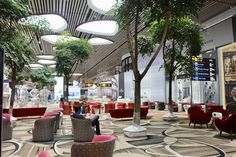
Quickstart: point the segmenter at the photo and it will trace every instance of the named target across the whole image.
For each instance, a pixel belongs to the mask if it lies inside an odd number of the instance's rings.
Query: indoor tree
[[[168,107],[170,114],[168,119],[175,118],[173,114],[172,97],[172,81],[176,75],[186,76],[190,76],[193,72],[193,68],[192,57],[198,55],[201,50],[201,47],[203,43],[203,38],[200,33],[200,29],[201,29],[200,25],[196,23],[187,17],[183,17],[177,18],[174,17],[169,19],[168,31],[164,42],[163,51],[163,59],[164,61],[163,66],[165,70],[168,77],[168,82],[169,86],[168,91]],[[152,38],[160,42],[161,38],[160,37],[162,33],[161,31],[164,26],[164,21],[163,20],[159,21],[156,21],[152,23],[150,31]]]
[[[88,58],[91,51],[92,51],[92,47],[87,41],[87,40],[82,39],[72,40],[68,40],[64,39],[66,40],[58,41],[55,45],[55,50],[54,50],[56,62],[56,67],[55,69],[58,75],[60,76],[64,76],[65,83],[66,87],[64,97],[67,102],[68,99],[68,92],[69,80],[72,76],[77,67],[78,64],[81,63]]]
[[[18,74],[23,71],[24,67],[26,64],[30,64],[33,59],[34,61],[34,54],[32,45],[30,44],[30,40],[23,32],[18,30],[19,29],[12,29],[11,27],[9,34],[10,32],[11,36],[9,36],[8,40],[5,40],[3,44],[5,48],[5,62],[6,66],[8,66],[11,71],[11,78],[9,78],[11,81],[11,94],[10,103],[9,114],[13,113],[12,112],[14,102],[15,98],[15,87],[17,78],[17,74]]]
[[[22,30],[19,27],[18,21],[23,18],[26,18],[30,13],[30,9],[28,0],[5,0],[0,2],[0,47],[4,49],[5,55],[5,64],[10,68],[11,72],[11,89],[12,89],[10,101],[10,107],[9,112],[11,115],[13,107],[15,95],[15,88],[17,77],[22,71],[25,65],[30,63],[34,57],[34,50],[32,46],[32,43],[34,36],[27,36],[27,32],[29,31],[38,37],[44,32],[48,30],[48,22],[43,19],[38,20],[34,23],[35,19],[31,19],[32,21],[27,24],[26,33]]]
[[[140,108],[141,100],[140,102],[141,81],[144,77],[148,71],[150,67],[159,53],[164,44],[166,36],[168,31],[168,27],[170,18],[177,17],[182,17],[187,16],[196,15],[198,10],[199,10],[205,1],[206,0],[194,0],[190,1],[182,0],[152,0],[148,1],[138,0],[121,0],[116,6],[114,10],[115,16],[121,27],[125,31],[128,48],[131,57],[132,63],[132,68],[135,82],[134,97],[135,108],[134,109],[134,116],[133,120],[134,124],[140,124]],[[153,21],[163,21],[164,24],[159,35],[159,40],[154,40],[150,34],[141,37],[137,35],[142,30],[140,26],[143,21],[146,21],[146,26],[148,29]],[[149,55],[149,61],[143,71],[138,68],[138,57],[140,53],[144,56]],[[157,42],[159,44],[154,52],[153,49]]]
[[[51,68],[45,67],[42,68],[33,70],[32,70],[30,74],[31,81],[36,85],[36,87],[41,89],[45,86],[51,86],[55,84],[55,79],[51,77],[53,76],[51,75],[52,73],[50,69]]]

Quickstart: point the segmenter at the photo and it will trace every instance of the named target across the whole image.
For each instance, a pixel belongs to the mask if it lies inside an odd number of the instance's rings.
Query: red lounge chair
[[[207,112],[208,113],[204,113],[204,111],[198,106],[193,106],[188,109],[189,125],[189,127],[192,122],[194,124],[194,128],[195,128],[195,124],[206,124],[207,128],[208,126],[209,121],[210,123],[211,117],[211,113]]]
[[[215,119],[215,125],[220,131],[220,137],[222,133],[222,131],[230,134],[232,140],[232,134],[236,134],[236,113],[230,115],[225,119]]]
[[[119,109],[125,109],[126,107],[126,103],[120,102],[118,102],[117,107]]]
[[[109,104],[105,104],[105,113],[109,113],[109,110],[114,109],[115,109],[115,103],[107,103]]]
[[[133,109],[134,107],[134,103],[133,102],[129,102],[128,104],[128,108],[129,108]]]

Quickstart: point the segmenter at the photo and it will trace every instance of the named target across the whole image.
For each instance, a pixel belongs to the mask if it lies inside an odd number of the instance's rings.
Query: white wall
[[[164,68],[160,69],[160,67],[163,63],[162,57],[162,53],[160,53],[157,57],[156,59],[143,79],[141,83],[141,96],[142,96],[146,95],[150,101],[165,101],[165,77]],[[128,98],[134,99],[134,81],[133,72],[131,71],[127,72],[125,72],[124,76],[125,84],[124,82],[125,90],[125,97]],[[151,58],[147,57],[144,58],[140,56],[139,59],[139,63],[138,65],[141,72],[143,71],[147,64],[150,59]]]
[[[205,40],[205,44],[202,48],[202,52],[203,51],[216,48],[217,47],[230,43],[232,43],[234,41],[233,34],[232,19],[230,18],[218,24],[207,29],[203,32],[204,40]]]

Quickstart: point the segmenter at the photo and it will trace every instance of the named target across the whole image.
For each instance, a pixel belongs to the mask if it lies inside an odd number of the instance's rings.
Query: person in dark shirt
[[[100,116],[96,115],[91,119],[92,125],[93,126],[97,127],[96,128],[96,134],[99,135],[101,134],[100,131],[99,117]],[[85,117],[82,113],[81,110],[79,110],[71,116],[74,118],[81,119],[85,119]]]

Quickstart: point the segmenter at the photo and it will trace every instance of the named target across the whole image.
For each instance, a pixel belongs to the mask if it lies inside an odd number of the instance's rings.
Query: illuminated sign
[[[216,68],[215,59],[209,58],[193,57],[192,60],[193,61],[194,73],[192,79],[192,80],[199,81],[216,81]]]

